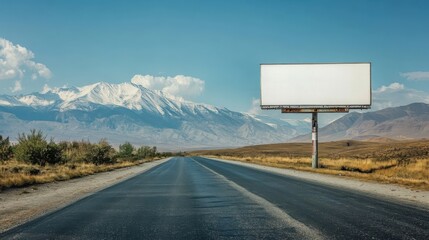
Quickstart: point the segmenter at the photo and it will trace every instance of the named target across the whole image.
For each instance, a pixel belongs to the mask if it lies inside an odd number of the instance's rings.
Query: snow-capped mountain
[[[113,84],[101,82],[86,86],[65,88],[47,89],[39,93],[14,96],[4,95],[0,96],[0,134],[13,138],[22,132],[28,132],[31,128],[40,129],[49,136],[53,136],[57,140],[78,140],[85,139],[96,141],[102,138],[106,138],[115,145],[128,141],[138,145],[155,145],[164,149],[171,150],[197,148],[240,146],[254,144],[282,142],[310,130],[294,126],[284,121],[272,119],[265,116],[254,116],[204,104],[198,104],[168,95],[158,91],[153,91],[132,83]]]

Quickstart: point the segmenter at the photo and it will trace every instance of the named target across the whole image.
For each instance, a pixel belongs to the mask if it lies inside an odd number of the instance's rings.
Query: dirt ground
[[[88,195],[143,172],[168,160],[167,159],[145,163],[141,165],[132,167],[124,168],[108,172],[101,173],[71,180],[37,185],[21,188],[10,189],[0,192],[0,232],[3,232],[13,227],[26,222],[37,217],[63,207]]]

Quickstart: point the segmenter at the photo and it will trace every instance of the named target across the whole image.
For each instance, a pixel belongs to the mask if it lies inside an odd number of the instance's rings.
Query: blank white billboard
[[[369,108],[371,104],[371,67],[370,63],[320,63],[316,64],[261,64],[261,108],[293,108],[318,107],[322,108],[337,107],[360,108]]]

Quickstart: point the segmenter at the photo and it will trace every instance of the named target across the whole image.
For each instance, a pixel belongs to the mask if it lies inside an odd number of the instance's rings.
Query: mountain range
[[[413,103],[408,105],[404,106],[386,108],[381,110],[370,112],[361,113],[357,112],[352,112],[338,119],[324,127],[319,129],[319,141],[333,141],[347,139],[363,140],[380,139],[387,139],[385,138],[400,140],[429,138],[429,104],[421,103]],[[308,141],[311,137],[310,133],[292,138],[290,142],[303,142]]]
[[[303,121],[289,122],[265,116],[237,112],[209,105],[190,102],[158,91],[154,91],[133,83],[115,84],[100,82],[86,86],[48,89],[41,92],[14,96],[0,94],[0,135],[9,136],[14,141],[19,133],[28,132],[32,129],[40,129],[47,135],[57,141],[66,140],[88,140],[94,142],[104,138],[116,146],[126,141],[139,145],[157,146],[162,150],[183,150],[232,147],[260,144],[287,142],[310,142],[310,123]],[[319,129],[319,140],[330,141],[346,139],[355,139],[360,140],[378,138],[406,139],[429,138],[429,105],[424,103],[414,103],[406,106],[388,108],[371,112],[352,112]]]
[[[10,136],[12,140],[20,133],[28,132],[32,129],[39,129],[57,141],[64,140],[84,140],[95,141],[104,138],[116,146],[126,141],[130,142],[136,145],[154,145],[165,150],[230,147],[256,144],[282,142],[306,132],[311,128],[305,124],[293,124],[264,116],[251,115],[209,105],[195,103],[144,88],[140,85],[129,83],[113,84],[100,82],[82,87],[55,88],[36,93],[15,96],[5,95],[0,95],[0,135]]]

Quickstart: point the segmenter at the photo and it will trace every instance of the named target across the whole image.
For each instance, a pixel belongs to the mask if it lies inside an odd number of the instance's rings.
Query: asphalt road
[[[174,158],[144,173],[89,196],[62,209],[29,222],[0,235],[0,239],[185,239],[429,239],[429,212],[412,206],[382,200],[345,190],[241,166],[195,157],[197,158]]]

